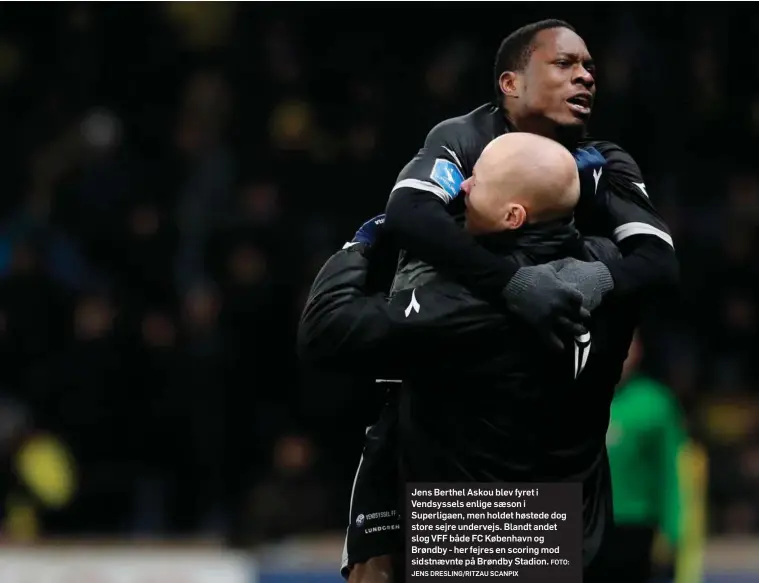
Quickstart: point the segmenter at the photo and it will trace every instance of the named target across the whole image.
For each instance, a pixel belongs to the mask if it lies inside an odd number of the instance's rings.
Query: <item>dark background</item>
[[[639,161],[651,196],[673,232],[683,271],[682,295],[660,309],[645,328],[649,370],[675,390],[688,414],[691,431],[710,451],[710,528],[719,533],[759,532],[759,414],[757,410],[757,269],[759,94],[759,20],[748,4],[504,3],[331,3],[0,4],[0,423],[2,434],[0,481],[4,495],[18,488],[12,459],[19,440],[44,430],[66,443],[78,473],[76,495],[60,509],[40,508],[43,534],[88,535],[220,536],[246,545],[288,534],[343,529],[352,479],[375,398],[371,385],[303,375],[294,356],[294,331],[305,294],[318,266],[366,219],[382,211],[395,177],[437,122],[472,109],[491,97],[491,66],[499,41],[517,26],[545,17],[566,18],[583,34],[598,64],[599,99],[591,130],[600,138],[617,141]]]

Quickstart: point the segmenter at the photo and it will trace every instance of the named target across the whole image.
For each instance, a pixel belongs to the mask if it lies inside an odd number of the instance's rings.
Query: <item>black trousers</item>
[[[649,583],[652,576],[652,564],[651,551],[655,531],[653,527],[633,525],[615,525],[608,532],[598,554],[586,571],[583,583]]]

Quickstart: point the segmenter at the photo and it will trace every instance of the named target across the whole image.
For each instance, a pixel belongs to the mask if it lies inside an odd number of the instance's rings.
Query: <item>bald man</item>
[[[315,281],[303,313],[299,333],[299,348],[302,359],[339,369],[374,373],[379,378],[403,378],[399,402],[388,404],[379,423],[368,430],[367,443],[354,487],[343,574],[355,580],[350,567],[380,556],[401,555],[404,549],[402,484],[413,482],[579,482],[583,483],[583,564],[588,565],[597,551],[610,512],[609,483],[605,439],[610,404],[635,325],[633,309],[608,302],[593,312],[586,330],[575,330],[576,338],[563,338],[567,350],[557,354],[520,318],[473,296],[466,288],[441,276],[387,298],[364,293],[374,231],[381,227],[381,217],[364,225],[349,244],[327,261]],[[495,138],[483,151],[463,189],[466,194],[466,227],[491,251],[512,255],[521,265],[547,264],[569,258],[593,261],[615,258],[619,252],[609,240],[583,240],[570,218],[580,192],[574,158],[560,144],[534,135],[514,133]],[[395,469],[400,457],[400,477]]]
[[[475,235],[484,235],[518,229],[523,226],[571,216],[580,196],[580,183],[576,163],[570,152],[554,141],[533,134],[514,133],[501,136],[488,144],[473,168],[472,176],[462,183],[466,203],[465,224],[467,229]]]

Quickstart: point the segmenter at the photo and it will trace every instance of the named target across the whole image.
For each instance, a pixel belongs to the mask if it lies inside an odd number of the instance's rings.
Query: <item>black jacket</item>
[[[302,316],[298,337],[300,355],[304,360],[383,377],[404,378],[400,404],[401,459],[406,482],[533,482],[576,481],[584,483],[586,544],[586,557],[594,555],[610,506],[605,440],[611,400],[637,322],[634,307],[608,302],[593,313],[589,339],[566,339],[567,350],[560,354],[545,346],[519,318],[475,297],[463,286],[438,277],[425,284],[395,293],[389,300],[381,295],[366,296],[363,291],[369,263],[365,247],[358,243],[331,256],[316,278]],[[608,239],[581,239],[563,226],[548,231],[540,230],[508,242],[507,248],[520,247],[513,255],[524,266],[570,256],[591,260],[611,259],[620,253]]]

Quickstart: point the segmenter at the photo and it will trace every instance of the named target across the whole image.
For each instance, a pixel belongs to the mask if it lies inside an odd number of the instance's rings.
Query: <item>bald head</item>
[[[467,194],[467,228],[478,234],[483,234],[518,228],[527,223],[535,223],[571,215],[579,199],[580,185],[576,162],[568,150],[553,140],[529,133],[509,133],[494,139],[483,151],[474,168],[473,176],[462,185]]]

